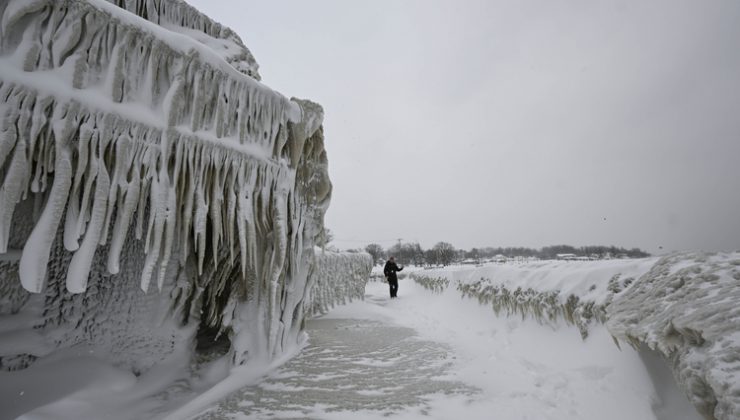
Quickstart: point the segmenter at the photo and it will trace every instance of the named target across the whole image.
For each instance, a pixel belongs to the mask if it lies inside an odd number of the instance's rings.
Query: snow
[[[402,281],[399,300],[389,301],[382,281],[365,286],[370,268],[368,255],[328,253],[314,249],[332,193],[323,141],[323,109],[317,104],[283,96],[260,83],[254,58],[235,34],[178,0],[69,1],[15,0],[0,3],[2,26],[0,68],[0,308],[0,406],[12,415],[28,418],[187,418],[280,367],[306,345],[304,329],[307,318],[355,300],[324,319],[366,319],[377,334],[385,324],[421,337],[412,341],[422,359],[445,353],[455,362],[431,364],[462,389],[460,396],[438,391],[448,385],[416,388],[414,402],[426,401],[426,409],[405,412],[412,417],[424,416],[427,409],[444,419],[468,409],[471,418],[488,418],[493,411],[509,418],[674,418],[680,397],[659,361],[667,358],[679,383],[702,413],[724,419],[738,418],[740,324],[738,254],[678,255],[657,259],[586,262],[548,262],[434,270],[404,270],[419,282]],[[408,359],[394,354],[381,361],[366,354],[353,360],[350,372],[391,368]],[[202,332],[228,338],[222,354],[196,351],[197,335]],[[387,386],[357,394],[363,402],[394,390]],[[657,353],[614,346],[611,337]],[[273,387],[286,394],[302,386]],[[312,412],[332,417],[317,403]]]
[[[494,418],[568,420],[576,419],[699,420],[699,416],[673,381],[667,368],[657,355],[649,358],[629,347],[618,349],[603,326],[596,328],[585,341],[563,324],[546,326],[529,319],[498,317],[488,308],[469,300],[462,300],[452,287],[437,294],[406,278],[400,281],[399,299],[389,300],[387,285],[381,282],[368,282],[365,299],[338,307],[315,321],[309,321],[309,341],[320,340],[320,347],[305,349],[303,354],[274,371],[259,383],[235,393],[197,417],[202,419],[299,418],[334,419],[359,418],[446,419],[450,418],[487,419]],[[402,373],[402,378],[393,377],[394,370]]]
[[[656,351],[670,368],[679,385],[702,415],[720,419],[733,419],[740,415],[740,379],[740,364],[736,361],[740,352],[740,314],[737,303],[739,297],[736,285],[740,275],[740,253],[682,253],[650,259],[579,262],[548,261],[485,266],[475,268],[461,267],[415,272],[413,277],[428,290],[456,289],[463,296],[476,298],[480,303],[491,306],[496,314],[516,315],[550,325],[565,321],[578,327],[584,339],[603,323],[616,342],[628,343],[636,348],[648,348]]]
[[[608,281],[618,274],[621,279],[638,277],[645,273],[654,265],[658,258],[646,258],[644,259],[624,259],[592,261],[529,261],[520,263],[488,264],[481,267],[461,266],[453,266],[440,270],[426,270],[416,273],[424,277],[444,277],[456,282],[467,284],[483,278],[494,284],[513,290],[518,288],[535,290],[541,292],[557,291],[560,299],[564,302],[570,294],[598,304],[604,304],[609,294]]]
[[[610,305],[607,326],[613,335],[634,345],[645,345],[669,360],[675,376],[686,390],[691,400],[701,413],[719,419],[735,419],[740,417],[740,307],[737,303],[740,299],[740,291],[737,286],[740,275],[740,252],[711,254],[699,253],[675,254],[663,258],[653,266],[651,270]]]
[[[417,281],[408,276],[400,280],[399,299],[390,300],[386,282],[367,282],[363,299],[340,305],[308,324],[308,331],[323,331],[337,344],[333,347],[303,347],[319,337],[305,336],[276,359],[253,359],[246,365],[225,370],[228,365],[218,364],[199,382],[191,379],[186,391],[171,390],[159,382],[153,384],[85,358],[84,363],[103,372],[95,386],[97,394],[85,383],[73,386],[61,399],[31,411],[28,418],[41,418],[51,412],[58,418],[71,418],[79,412],[90,419],[128,405],[132,408],[114,419],[145,414],[155,418],[279,418],[306,417],[323,419],[346,418],[455,418],[488,419],[492,413],[506,419],[577,419],[696,420],[702,418],[686,396],[681,375],[675,377],[664,355],[647,347],[614,346],[612,324],[622,325],[611,308],[641,290],[658,272],[686,278],[687,273],[703,273],[713,266],[711,273],[736,273],[737,254],[718,255],[681,255],[656,259],[589,262],[555,262],[502,266],[456,267],[435,270],[433,275],[454,278],[445,288],[431,289],[417,277],[433,271],[410,269]],[[474,299],[462,298],[457,285],[475,281],[484,272],[508,275],[495,277],[509,285],[520,284],[511,276],[522,275],[521,285],[548,293],[567,283],[571,291],[582,291],[607,305],[607,323],[591,323],[585,339],[561,317],[544,324],[533,317],[497,315],[488,304],[482,305]],[[411,368],[394,389],[376,375],[416,362],[427,368]],[[363,254],[326,253],[324,257],[337,261],[354,260],[358,270],[367,272],[369,259]],[[616,274],[637,278],[618,292],[608,292],[608,286]],[[693,366],[716,367],[710,351],[700,355],[690,351]],[[33,369],[11,373],[19,379],[7,382],[0,374],[0,384],[25,384]],[[59,396],[57,388],[28,394],[28,400]],[[35,387],[13,385],[5,395],[17,395]],[[52,366],[57,356],[53,354],[31,366]],[[347,342],[343,332],[355,331],[364,339]],[[533,274],[554,267],[561,277]],[[735,383],[735,377],[718,365],[716,371],[731,376],[718,379]],[[372,344],[374,339],[395,337],[386,344]],[[325,284],[337,287],[340,275]],[[105,390],[115,390],[115,397],[109,400]],[[324,265],[328,273],[341,266]],[[672,271],[672,263],[680,264],[685,268]],[[740,335],[726,336],[731,344]],[[350,279],[347,291],[357,288]],[[257,388],[263,398],[253,399]],[[593,271],[603,274],[599,282]],[[594,281],[601,292],[592,291]],[[532,280],[550,278],[546,283]],[[329,395],[344,395],[335,400]]]
[[[431,293],[409,280],[401,281],[399,299],[379,307],[354,308],[350,306],[331,312],[330,317],[353,317],[355,311],[368,318],[384,318],[417,331],[423,337],[449,345],[457,359],[449,377],[481,389],[472,402],[440,399],[431,403],[433,418],[445,418],[449,415],[459,418],[484,419],[495,413],[502,418],[575,419],[653,419],[650,396],[654,392],[637,354],[631,348],[620,352],[604,329],[590,336],[585,342],[562,326],[544,326],[530,320],[496,317],[490,309],[468,300],[460,300],[458,292],[450,288],[439,294]],[[368,294],[385,297],[388,287],[380,282],[368,285]]]

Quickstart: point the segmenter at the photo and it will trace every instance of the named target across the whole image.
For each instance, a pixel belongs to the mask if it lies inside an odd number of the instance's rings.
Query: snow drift
[[[62,0],[13,0],[0,3],[1,40],[0,51],[0,240],[0,369],[21,370],[54,350],[83,344],[95,350],[96,356],[139,373],[163,361],[192,353],[196,336],[229,337],[228,357],[232,365],[269,360],[295,346],[306,314],[323,305],[321,292],[308,302],[313,273],[324,273],[313,251],[331,195],[322,125],[323,109],[310,101],[289,99],[260,83],[256,62],[237,35],[179,0]],[[339,257],[332,264],[332,272],[360,278],[370,272],[361,264]]]
[[[737,283],[740,278],[740,252],[713,254],[676,254],[660,258],[583,262],[552,261],[489,265],[481,267],[451,267],[443,269],[419,271],[411,274],[415,281],[428,290],[439,292],[453,286],[465,297],[477,299],[481,304],[490,305],[497,314],[535,319],[542,323],[563,322],[577,326],[584,339],[595,322],[604,324],[617,343],[627,342],[650,359],[653,351],[660,354],[672,371],[677,382],[704,418],[726,420],[740,418],[740,313]]]

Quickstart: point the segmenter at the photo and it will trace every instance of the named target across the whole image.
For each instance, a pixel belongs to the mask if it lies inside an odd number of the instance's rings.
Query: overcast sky
[[[286,95],[311,99],[324,105],[326,143],[334,192],[326,220],[339,248],[363,247],[372,241],[388,247],[399,239],[419,242],[425,249],[444,239],[457,247],[614,244],[657,252],[683,249],[740,250],[740,2],[707,0],[605,1],[584,0],[496,1],[300,1],[190,0],[197,8],[238,32],[259,63],[264,83]]]

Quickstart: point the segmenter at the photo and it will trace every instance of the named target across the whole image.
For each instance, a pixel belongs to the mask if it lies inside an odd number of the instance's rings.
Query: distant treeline
[[[446,242],[439,242],[432,248],[425,250],[417,243],[404,243],[396,244],[386,250],[380,244],[370,244],[363,249],[372,255],[376,263],[392,256],[401,264],[428,265],[445,265],[466,260],[481,260],[490,259],[502,256],[507,258],[526,257],[542,259],[554,259],[563,254],[571,254],[577,257],[610,258],[639,258],[651,256],[650,254],[638,248],[629,249],[613,246],[586,246],[576,247],[568,245],[558,245],[548,246],[538,249],[522,247],[493,247],[473,248],[469,250],[457,249],[452,245]]]

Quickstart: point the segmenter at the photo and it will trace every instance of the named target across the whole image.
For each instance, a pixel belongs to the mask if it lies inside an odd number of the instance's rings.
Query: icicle
[[[15,206],[26,198],[38,203],[40,216],[25,247],[20,269],[23,286],[37,292],[43,289],[47,264],[61,269],[71,293],[85,292],[89,278],[99,278],[97,260],[104,257],[108,272],[119,276],[95,291],[124,286],[132,279],[120,260],[138,254],[141,244],[146,255],[134,264],[142,290],[148,290],[155,275],[158,290],[180,296],[206,289],[213,304],[206,315],[215,322],[233,323],[235,364],[255,355],[273,355],[296,336],[302,317],[293,315],[307,284],[308,269],[313,265],[313,241],[322,224],[331,191],[321,139],[322,110],[310,102],[293,101],[240,74],[218,56],[233,55],[231,63],[243,64],[248,50],[217,53],[186,36],[169,37],[141,19],[111,19],[110,5],[80,1],[63,2],[12,0],[4,7],[0,59],[0,91],[3,95],[0,161],[4,172],[0,192],[0,250],[7,248]],[[111,1],[154,22],[167,22],[201,30],[218,40],[242,44],[233,32],[197,13],[180,1],[160,0]],[[189,276],[196,270],[203,275],[173,287],[178,271]],[[107,256],[96,256],[97,247],[110,240]],[[75,251],[65,274],[58,262]],[[241,271],[241,280],[228,278],[232,272]],[[55,83],[40,82],[51,74]],[[127,240],[144,242],[128,247]],[[58,234],[62,243],[51,247]],[[198,298],[191,294],[177,302]],[[229,308],[224,308],[223,297],[228,298]]]
[[[248,253],[249,247],[247,241],[247,231],[249,224],[247,213],[251,211],[251,207],[249,198],[243,190],[238,190],[237,195],[237,217],[236,215],[238,237],[240,249],[240,264],[242,272],[242,278],[246,279],[246,275],[248,266]],[[238,185],[244,185],[244,172],[240,170],[238,178]]]
[[[212,229],[211,234],[211,238],[212,242],[211,246],[214,253],[219,249],[223,231],[222,220],[222,208],[224,185],[221,174],[222,164],[222,159],[219,152],[215,151],[211,162],[214,162],[213,177],[210,183],[213,186],[210,190],[211,195],[210,204],[210,217]],[[218,268],[218,258],[213,258],[214,269]]]
[[[194,242],[194,246],[197,259],[198,275],[202,274],[203,270],[203,263],[205,256],[205,249],[207,241],[206,232],[206,226],[208,210],[208,206],[205,200],[205,191],[206,187],[204,177],[204,171],[201,169],[198,176],[198,184],[195,190],[195,214],[193,226]]]
[[[46,205],[24,247],[19,266],[19,274],[23,287],[30,292],[41,292],[45,285],[47,264],[49,259],[52,243],[56,234],[59,223],[68,199],[72,176],[71,155],[68,144],[74,128],[71,116],[66,122],[66,126],[62,128],[59,123],[54,129],[57,140],[55,150],[56,159],[54,163],[55,175]],[[57,121],[63,121],[64,115],[55,115]],[[74,109],[74,103],[68,107]],[[59,114],[69,110],[63,109]],[[68,114],[74,113],[70,109]]]
[[[176,189],[171,186],[167,190],[167,206],[164,218],[165,231],[164,235],[164,245],[163,254],[159,262],[160,269],[157,286],[161,293],[167,268],[171,255],[172,249],[175,245],[174,243],[176,227],[176,212],[177,200]]]
[[[0,253],[7,253],[7,247],[10,236],[10,229],[15,206],[20,202],[23,191],[23,180],[29,177],[29,167],[26,155],[26,142],[17,140],[18,133],[14,130],[8,129],[5,132],[0,143],[0,149],[8,149],[7,153],[3,150],[4,154],[8,153],[14,148],[10,164],[7,170],[7,174],[0,190]],[[0,161],[0,166],[5,159],[3,157]]]
[[[184,182],[185,186],[183,195],[181,199],[185,201],[182,206],[182,211],[181,234],[182,240],[180,245],[181,251],[181,264],[184,264],[190,252],[190,243],[193,209],[193,201],[195,197],[195,178],[194,174],[195,170],[193,148],[188,148],[185,153],[183,166],[184,170],[183,174],[185,178]]]
[[[89,272],[96,249],[100,240],[100,236],[107,209],[108,197],[110,186],[110,182],[108,174],[104,166],[100,164],[96,179],[96,185],[90,221],[87,227],[87,231],[80,247],[75,253],[68,267],[66,285],[68,290],[72,293],[81,293],[85,291],[87,287]],[[104,149],[104,145],[99,148]]]
[[[65,248],[69,251],[75,251],[79,248],[78,240],[82,229],[79,225],[81,218],[80,200],[79,195],[80,186],[85,177],[84,175],[88,168],[91,143],[93,132],[88,126],[83,125],[80,130],[78,141],[78,149],[77,166],[75,174],[73,178],[72,189],[70,195],[71,199],[67,209],[64,233],[64,242]]]
[[[118,274],[120,267],[120,257],[124,241],[125,241],[129,226],[139,198],[140,190],[140,173],[137,165],[132,166],[130,180],[125,190],[124,195],[123,206],[118,206],[118,210],[116,220],[113,231],[109,253],[107,268],[111,274]],[[143,218],[143,213],[139,213],[140,219]]]
[[[234,237],[236,231],[234,222],[237,216],[236,214],[237,198],[234,189],[236,178],[237,169],[230,166],[228,174],[228,181],[226,182],[227,190],[225,197],[227,203],[226,218],[226,228],[228,240],[229,261],[229,265],[233,265],[235,260],[235,249],[236,245]]]
[[[106,244],[114,210],[117,206],[122,208],[122,200],[119,200],[119,191],[122,196],[127,183],[123,180],[123,172],[127,172],[131,164],[130,160],[132,145],[129,136],[121,136],[115,142],[115,160],[113,163],[113,174],[110,181],[110,189],[108,195],[108,201],[109,203],[105,217],[99,243],[101,246]]]

